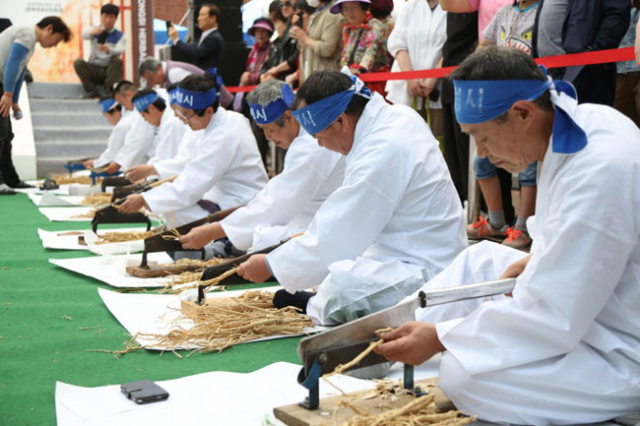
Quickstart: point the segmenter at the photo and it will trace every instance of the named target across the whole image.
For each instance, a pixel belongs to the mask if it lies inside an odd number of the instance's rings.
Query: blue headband
[[[101,113],[106,113],[117,106],[117,102],[113,99],[106,99],[99,102],[101,109]]]
[[[358,95],[367,98],[371,98],[371,91],[366,87],[362,81],[355,76],[351,75],[352,86],[346,91],[340,92],[302,108],[292,112],[293,114],[305,131],[311,135],[317,134],[331,125],[346,109],[353,96]]]
[[[564,81],[554,81],[549,78],[545,81],[537,80],[496,80],[492,81],[474,80],[453,80],[455,91],[455,110],[457,121],[462,124],[474,124],[486,122],[496,118],[508,111],[514,103],[520,100],[532,101],[539,98],[548,90],[553,90],[564,93],[573,98],[577,98],[576,91],[572,85]],[[554,103],[556,114],[553,125],[553,152],[571,154],[579,151],[587,145],[587,138],[585,133],[569,115],[564,109]],[[547,70],[543,68],[545,75]]]
[[[266,105],[261,105],[248,102],[251,115],[256,123],[261,125],[268,124],[280,118],[286,110],[289,110],[294,99],[294,95],[291,86],[287,84],[284,84],[281,91],[282,97],[270,102]]]
[[[145,111],[149,106],[151,104],[156,101],[158,97],[157,93],[153,92],[137,98],[133,100],[134,105],[137,111],[140,112]]]
[[[219,87],[221,87],[224,85],[223,82],[222,77],[218,74],[216,66],[215,68],[211,68],[204,71],[204,75],[215,80]]]
[[[196,111],[205,109],[213,104],[218,98],[218,92],[214,87],[206,92],[195,92],[184,89],[178,86],[175,95],[177,105],[183,108],[194,110]]]
[[[177,93],[177,87],[173,89],[169,91],[168,90],[169,101],[170,105],[173,105],[177,103],[176,95]]]

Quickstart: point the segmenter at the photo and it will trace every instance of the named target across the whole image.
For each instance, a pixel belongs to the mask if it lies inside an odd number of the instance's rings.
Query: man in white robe
[[[162,214],[169,227],[174,227],[200,219],[218,210],[231,208],[247,203],[265,186],[268,180],[256,143],[247,119],[240,114],[218,107],[218,92],[214,81],[207,77],[191,76],[184,79],[178,86],[176,109],[184,122],[194,130],[204,129],[204,135],[195,157],[186,164],[183,171],[174,182],[167,183],[142,194],[131,194],[118,210],[124,213],[132,213],[145,206],[151,212]]]
[[[155,130],[154,126],[147,122],[135,109],[133,102],[133,97],[136,93],[137,89],[135,85],[128,81],[124,80],[119,82],[114,91],[115,100],[132,115],[132,119],[131,126],[125,137],[124,143],[117,153],[114,160],[109,163],[104,172],[110,174],[126,170],[133,165],[143,163],[148,160],[148,154],[153,145]]]
[[[201,140],[204,134],[204,129],[194,131],[188,126],[183,126],[184,132],[178,144],[177,153],[172,157],[156,161],[152,164],[144,164],[131,167],[125,172],[125,176],[133,182],[140,181],[156,175],[161,179],[169,178],[182,172],[186,163],[195,157]],[[177,101],[175,97],[177,90],[177,85],[173,85],[167,88],[167,94],[172,112],[176,118],[179,118],[175,110],[176,103]]]
[[[106,149],[96,158],[86,160],[82,163],[86,169],[100,168],[107,165],[114,160],[119,150],[124,144],[125,138],[131,126],[133,114],[125,108],[120,105],[111,96],[101,99],[99,102],[103,115],[110,124],[114,126],[109,136]]]
[[[417,311],[418,322],[410,322],[381,337],[388,341],[375,350],[391,360],[418,364],[443,351],[438,384],[462,413],[478,415],[480,419],[493,422],[536,425],[594,423],[640,410],[640,159],[640,130],[626,117],[609,107],[591,104],[577,105],[574,88],[565,82],[551,82],[528,55],[513,49],[491,47],[471,55],[452,75],[456,91],[456,114],[463,131],[475,137],[479,156],[488,156],[495,164],[517,173],[533,160],[540,161],[536,215],[528,221],[535,239],[529,255],[486,242],[470,248],[461,254],[452,265],[424,286],[428,289],[459,285],[505,277],[518,277],[512,297],[500,296],[489,300],[458,302]]]
[[[339,154],[321,147],[316,142],[299,124],[290,111],[290,105],[293,101],[293,95],[290,86],[278,80],[271,80],[260,85],[247,96],[253,120],[264,130],[266,137],[279,147],[287,150],[282,173],[271,179],[265,188],[246,206],[236,211],[222,221],[197,227],[181,238],[184,248],[198,249],[210,242],[226,236],[236,249],[244,251],[261,249],[278,243],[282,240],[306,229],[316,212],[331,193],[340,186],[344,177],[344,158]]]
[[[271,273],[290,293],[318,286],[318,293],[309,300],[307,312],[318,324],[343,323],[393,305],[414,291],[448,265],[467,245],[461,206],[437,142],[422,118],[409,107],[388,105],[380,95],[371,93],[361,81],[339,72],[324,71],[313,74],[298,91],[297,98],[304,106],[293,113],[301,125],[325,147],[343,154],[346,160],[344,183],[324,203],[303,235],[290,241],[268,255],[255,255],[240,267],[239,274],[253,281],[265,280]]]

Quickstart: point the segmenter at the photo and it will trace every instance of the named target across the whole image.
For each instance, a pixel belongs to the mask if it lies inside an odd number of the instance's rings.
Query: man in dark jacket
[[[627,30],[630,20],[629,0],[543,0],[539,8],[533,35],[533,49],[534,57],[541,57],[553,55],[575,53],[617,48]],[[552,71],[553,78],[561,78],[573,83],[578,93],[578,102],[583,103],[597,103],[612,106],[615,98],[616,76],[616,63],[581,66],[574,66],[559,70]]]
[[[190,63],[204,70],[215,68],[220,69],[224,43],[223,39],[218,29],[218,24],[220,17],[220,10],[216,5],[208,3],[201,5],[197,20],[199,29],[203,32],[196,44],[187,44],[180,40],[179,35],[173,26],[169,27],[168,34],[174,45],[173,49],[181,61]]]

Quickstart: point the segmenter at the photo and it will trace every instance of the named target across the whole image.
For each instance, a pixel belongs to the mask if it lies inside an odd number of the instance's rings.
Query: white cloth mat
[[[133,294],[119,293],[102,289],[98,289],[99,294],[110,311],[131,335],[142,333],[165,335],[178,326],[173,321],[181,315],[179,310],[181,301],[179,296],[175,295],[143,294]],[[251,290],[230,291],[207,293],[207,298],[235,297]],[[135,340],[147,349],[156,350],[162,350],[167,348],[153,347],[154,341],[139,337]],[[318,332],[328,329],[325,327],[316,326],[305,329],[305,332],[310,333]],[[186,320],[179,323],[181,328],[188,329],[193,325],[192,321]],[[274,292],[282,287],[268,287],[260,290]],[[272,336],[258,340],[269,340],[292,336]],[[172,349],[194,349],[199,346],[189,345],[185,347],[176,347]]]
[[[88,250],[97,254],[123,254],[141,252],[144,248],[144,240],[139,240],[128,242],[100,244],[94,244],[99,237],[92,230],[48,231],[38,228],[38,234],[42,242],[44,248],[64,250]],[[145,231],[146,227],[138,228],[123,228],[99,229],[97,234],[101,235],[110,232]],[[79,245],[78,238],[83,235],[87,245]]]
[[[267,416],[271,420],[273,408],[302,401],[307,394],[307,390],[297,383],[296,378],[301,366],[289,363],[278,362],[251,373],[210,372],[157,383],[171,395],[166,401],[142,405],[138,405],[126,398],[120,391],[120,385],[86,388],[57,382],[55,392],[57,425],[62,426],[104,426],[109,425],[132,426],[219,425],[261,425]],[[338,375],[330,380],[347,393],[376,387],[373,382]],[[320,398],[335,396],[339,393],[330,386],[321,386]],[[331,416],[326,423],[331,424]]]
[[[53,206],[76,206],[81,204],[85,197],[83,196],[75,196],[55,195],[49,192],[41,194],[35,194],[31,193],[27,194],[29,198],[35,205],[40,207]]]
[[[80,218],[76,216],[78,216],[87,214],[96,208],[93,207],[39,207],[40,212],[50,220],[54,222],[59,221],[91,221],[91,218]]]
[[[139,265],[141,260],[142,254],[135,254],[133,255],[110,255],[64,259],[49,259],[49,262],[65,269],[87,276],[91,277],[110,285],[114,287],[125,288],[143,288],[162,287],[168,284],[174,277],[145,278],[141,278],[128,275],[125,270],[128,265]],[[172,263],[172,259],[165,253],[150,253],[148,256],[148,262],[156,262],[160,264],[165,264]]]

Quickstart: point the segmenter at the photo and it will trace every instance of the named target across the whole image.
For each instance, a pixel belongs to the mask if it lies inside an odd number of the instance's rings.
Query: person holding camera
[[[297,41],[300,52],[299,81],[301,85],[314,71],[327,70],[338,70],[340,54],[342,46],[341,36],[344,19],[339,15],[331,14],[330,9],[333,1],[308,0],[306,4],[317,9],[310,16],[307,30],[295,25],[290,30],[291,37]]]
[[[94,26],[82,32],[82,39],[91,40],[90,56],[88,62],[80,58],[74,62],[75,71],[82,83],[85,93],[81,98],[86,99],[99,98],[99,93],[96,85],[104,85],[105,95],[113,95],[113,86],[123,78],[123,64],[121,56],[126,47],[126,35],[114,27],[119,14],[119,8],[112,4],[106,4],[101,7],[100,26]]]
[[[391,72],[404,71],[422,70],[441,67],[443,46],[446,39],[446,13],[442,9],[438,0],[409,0],[401,12],[387,43],[388,50],[395,59]],[[442,136],[442,109],[439,98],[438,79],[429,78],[425,79],[397,80],[389,81],[386,86],[387,100],[395,104],[402,104],[414,107],[421,115],[426,116],[434,136]]]

